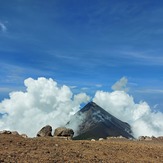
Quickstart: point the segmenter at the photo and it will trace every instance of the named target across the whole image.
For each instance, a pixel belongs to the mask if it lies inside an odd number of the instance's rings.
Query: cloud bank
[[[45,125],[49,124],[55,128],[60,126],[64,126],[70,119],[71,115],[72,115],[79,110],[82,103],[87,103],[91,98],[84,93],[74,95],[68,86],[64,85],[59,87],[55,81],[51,79],[39,78],[36,80],[29,78],[24,81],[26,88],[26,92],[14,92],[10,93],[10,99],[3,100],[0,104],[0,113],[5,113],[3,117],[0,120],[0,130],[8,129],[9,130],[16,130],[22,133],[26,133],[30,136],[35,136],[38,131]]]
[[[3,113],[3,115],[0,119],[0,130],[16,130],[21,133],[25,133],[32,137],[44,126],[48,124],[55,128],[60,126],[64,126],[70,119],[72,115],[80,109],[82,104],[90,101],[90,97],[85,93],[73,94],[69,86],[64,85],[60,86],[53,79],[39,78],[36,80],[29,78],[24,81],[26,88],[25,92],[20,91],[9,93],[9,99],[3,100],[0,104],[0,113]],[[128,122],[131,126],[135,137],[143,135],[153,136],[158,136],[163,135],[163,113],[159,112],[152,112],[150,106],[145,102],[135,103],[133,97],[126,92],[122,88],[126,87],[127,81],[126,77],[121,79],[114,85],[114,92],[106,92],[97,90],[92,100],[111,114],[123,121]],[[80,124],[80,118],[75,122]],[[77,128],[77,126],[74,127]]]
[[[159,136],[163,135],[163,113],[159,112],[156,113],[152,111],[149,105],[145,102],[135,103],[133,97],[125,92],[123,91],[106,92],[102,91],[97,91],[93,100],[96,103],[110,113],[119,119],[128,123],[131,125],[133,133],[136,138],[142,135],[155,136]]]

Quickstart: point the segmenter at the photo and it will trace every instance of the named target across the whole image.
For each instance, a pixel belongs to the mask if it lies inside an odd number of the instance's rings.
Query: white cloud
[[[156,104],[152,107],[155,109],[157,109],[157,108],[159,105],[160,104]]]
[[[5,23],[0,22],[0,28],[2,32],[6,32],[7,31],[7,27],[3,24]]]
[[[0,87],[0,93],[7,93],[13,91],[13,88],[5,87]]]
[[[128,88],[126,87],[128,80],[126,77],[123,77],[113,85],[112,88],[114,91],[119,90],[128,91]]]
[[[96,84],[95,86],[99,88],[102,87],[102,84]]]
[[[77,86],[68,86],[72,89],[78,88],[77,87]]]
[[[80,89],[84,91],[90,89],[88,87],[84,87]]]
[[[144,51],[140,52],[126,51],[121,50],[121,51],[118,52],[123,54],[121,56],[122,58],[131,59],[133,60],[134,58],[134,62],[130,62],[133,64],[135,63],[145,65],[163,65],[163,56],[159,55],[159,51],[157,55],[155,50],[154,52],[152,51]]]
[[[35,136],[39,129],[45,125],[49,124],[54,128],[65,125],[69,120],[71,115],[78,111],[80,108],[80,104],[84,102],[84,104],[88,102],[90,98],[85,93],[74,95],[68,86],[64,85],[60,87],[56,84],[58,83],[51,79],[39,78],[36,80],[29,78],[25,80],[26,92],[14,92],[10,93],[10,99],[3,100],[0,104],[0,112],[8,114],[1,119],[0,120],[0,130],[8,129],[11,130],[16,130],[22,133],[26,133],[30,136]]]
[[[159,94],[163,94],[163,90],[161,89],[142,89],[140,90],[136,90],[136,92],[141,93],[146,93],[155,94],[155,93]]]
[[[141,136],[142,135],[146,135],[150,136],[154,135],[155,136],[159,136],[163,135],[163,122],[162,124],[163,117],[163,113],[157,112],[158,113],[152,112],[152,111],[149,105],[145,102],[135,103],[133,97],[129,95],[125,92],[123,91],[105,92],[101,91],[97,91],[93,100],[96,103],[107,111],[111,114],[123,121],[128,122],[131,126],[135,137]]]
[[[16,130],[21,133],[25,133],[31,136],[35,136],[39,129],[45,125],[49,124],[54,128],[65,125],[69,121],[71,116],[79,110],[82,103],[87,103],[90,99],[90,97],[84,93],[76,94],[74,95],[69,87],[65,85],[58,86],[57,82],[51,79],[41,78],[35,79],[29,78],[24,81],[26,88],[26,92],[19,91],[10,93],[9,96],[11,98],[3,100],[0,104],[0,113],[8,113],[0,119],[0,130],[8,129],[11,130]],[[152,112],[151,108],[147,103],[142,101],[136,104],[133,97],[123,90],[121,90],[127,83],[127,78],[122,78],[117,85],[116,83],[114,88],[119,89],[112,92],[97,91],[94,96],[93,101],[103,108],[111,114],[123,121],[127,122],[131,125],[135,138],[141,135],[158,136],[163,135],[163,113],[159,112]],[[76,123],[80,122],[81,117],[76,122]],[[73,126],[76,128],[78,126]]]

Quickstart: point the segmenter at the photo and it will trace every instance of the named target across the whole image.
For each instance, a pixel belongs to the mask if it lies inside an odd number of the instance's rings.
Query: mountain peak
[[[90,106],[94,107],[99,106],[94,102],[92,101],[85,105],[86,106],[92,107]]]
[[[87,104],[89,104],[93,106],[97,106],[98,105],[94,102],[92,101]]]
[[[128,138],[133,138],[131,130],[130,125],[125,122],[123,122],[115,117],[99,106],[95,103],[93,102],[89,102],[89,103],[76,113],[68,123],[69,126],[75,126],[77,123],[78,120],[78,128],[75,135],[76,135],[75,139],[85,139],[98,138],[102,137],[104,138],[110,136],[122,136]]]
[[[90,102],[83,107],[83,108],[79,111],[83,113],[84,112],[89,111],[87,110],[98,111],[103,110],[104,111],[100,106],[95,103],[95,102],[92,101]]]

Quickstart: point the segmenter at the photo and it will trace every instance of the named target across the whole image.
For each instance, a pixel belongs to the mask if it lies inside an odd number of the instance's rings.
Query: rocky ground
[[[113,139],[98,141],[86,141],[64,140],[59,140],[52,137],[46,138],[42,137],[32,138],[24,138],[18,135],[14,135],[0,134],[0,163],[6,162],[7,163],[63,163],[67,162],[72,163],[79,163],[77,162],[85,163],[89,162],[94,163],[121,163],[125,162],[132,163],[144,162],[148,163],[151,162],[155,163],[159,163],[163,162],[163,141],[154,140],[150,141],[140,141],[120,139]]]

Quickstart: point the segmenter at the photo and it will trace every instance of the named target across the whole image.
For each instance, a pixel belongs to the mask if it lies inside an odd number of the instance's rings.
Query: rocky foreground
[[[131,140],[120,138],[113,138],[105,140],[98,141],[82,140],[76,140],[78,141],[73,140],[57,139],[53,137],[43,137],[29,138],[25,138],[19,135],[7,134],[0,134],[0,163],[6,162],[7,163],[58,163],[63,163],[67,162],[74,163],[80,162],[85,163],[89,162],[93,163],[97,162],[98,163],[123,163],[130,162],[128,163],[148,162],[159,163],[163,162],[163,141],[158,139],[149,141],[142,140],[142,141],[135,140]]]

